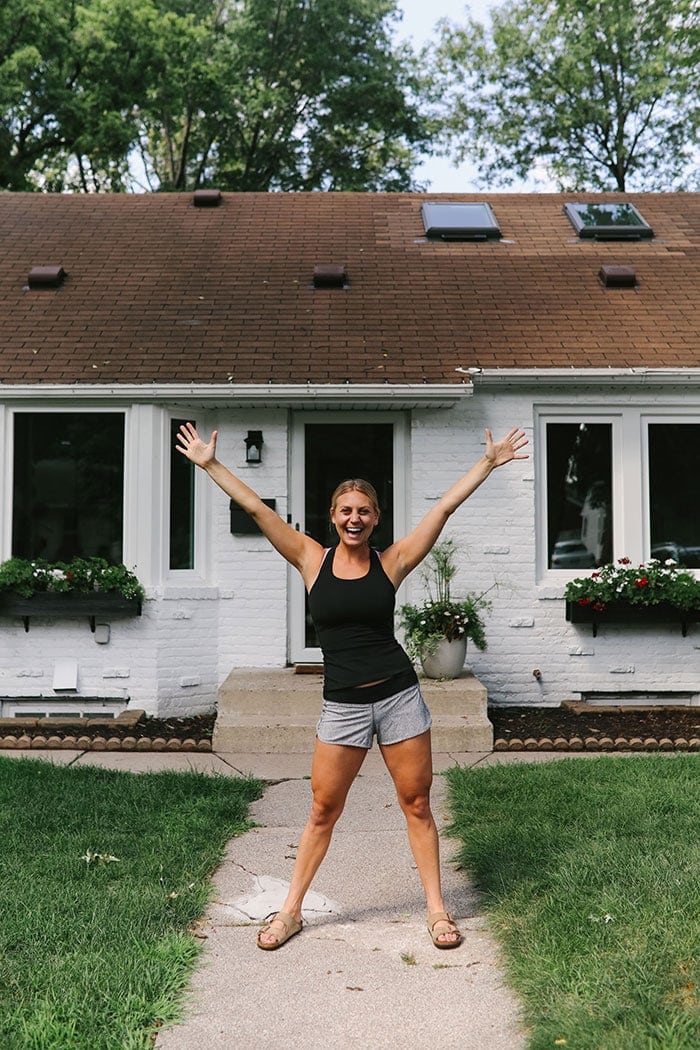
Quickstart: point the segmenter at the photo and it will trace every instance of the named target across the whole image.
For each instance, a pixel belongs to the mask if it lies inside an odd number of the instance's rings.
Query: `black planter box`
[[[592,634],[596,637],[598,626],[608,624],[620,624],[641,625],[660,623],[671,624],[680,624],[683,637],[687,636],[687,624],[700,621],[700,610],[683,610],[667,602],[663,602],[652,605],[638,605],[622,601],[608,602],[603,610],[595,609],[592,604],[581,605],[576,601],[566,600],[566,620],[576,624],[592,624]]]
[[[97,617],[109,620],[116,618],[134,617],[141,615],[141,603],[139,599],[127,599],[118,594],[69,592],[63,593],[38,592],[28,599],[14,595],[0,595],[0,617],[20,617],[24,621],[25,632],[29,630],[30,618],[73,619],[87,618],[94,633]]]

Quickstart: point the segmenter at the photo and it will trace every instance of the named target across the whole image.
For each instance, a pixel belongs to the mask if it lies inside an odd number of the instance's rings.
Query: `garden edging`
[[[566,751],[579,752],[583,751],[594,752],[633,751],[700,751],[700,738],[696,737],[686,739],[681,737],[673,739],[665,737],[660,738],[622,737],[590,737],[553,738],[512,738],[508,740],[501,738],[495,740],[493,750],[501,752],[526,751]]]
[[[145,712],[138,710],[128,710],[111,719],[62,716],[38,718],[30,717],[0,718],[0,750],[61,750],[151,752],[212,752],[211,739],[197,739],[178,736],[151,736],[139,731],[139,723],[144,717]],[[121,730],[122,735],[110,734],[110,729]]]

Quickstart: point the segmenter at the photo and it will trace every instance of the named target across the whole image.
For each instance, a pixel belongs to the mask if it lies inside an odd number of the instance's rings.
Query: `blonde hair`
[[[371,504],[374,511],[379,515],[380,512],[377,492],[373,485],[367,481],[362,479],[347,479],[339,484],[333,492],[331,500],[331,511],[335,510],[336,505],[341,496],[350,491],[358,491],[367,497]]]

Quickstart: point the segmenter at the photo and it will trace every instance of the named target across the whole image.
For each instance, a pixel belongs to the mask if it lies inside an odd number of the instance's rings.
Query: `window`
[[[576,409],[541,412],[539,428],[539,447],[543,454],[538,516],[538,545],[540,570],[569,570],[569,576],[625,556],[638,563],[653,557],[663,561],[670,558],[686,568],[700,569],[700,415],[662,410],[659,406],[615,405],[607,413],[593,407],[587,415]]]
[[[501,238],[501,232],[493,210],[488,203],[451,203],[426,203],[421,205],[421,213],[426,235],[430,238],[446,240],[473,241],[496,240]]]
[[[16,412],[14,419],[13,502],[12,507],[12,552],[15,557],[41,558],[51,561],[97,556],[114,563],[122,562],[123,533],[124,414],[119,412]]]
[[[173,570],[194,569],[194,465],[176,449],[176,438],[180,427],[186,420],[172,419],[170,423],[170,497],[169,520],[169,568]]]
[[[635,240],[653,238],[653,231],[633,205],[623,202],[619,203],[564,203],[564,210],[578,234],[579,238],[603,240]]]
[[[610,561],[612,557],[612,428],[610,423],[568,422],[546,424],[547,468],[547,518],[548,568],[588,568]]]
[[[653,423],[648,424],[648,451],[649,473],[648,492],[651,556],[663,560],[670,558],[686,568],[700,568],[700,432],[700,424],[688,423]]]

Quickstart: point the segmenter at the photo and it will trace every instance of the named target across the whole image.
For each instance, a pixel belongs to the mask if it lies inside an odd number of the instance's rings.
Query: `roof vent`
[[[635,270],[633,267],[620,265],[602,265],[599,271],[599,276],[604,286],[610,288],[631,288],[635,287],[637,283]]]
[[[29,271],[28,280],[29,289],[48,288],[57,288],[61,286],[66,275],[62,266],[35,266]]]
[[[336,264],[327,263],[314,265],[313,280],[313,284],[315,288],[346,288],[348,283],[346,267],[342,264]]]
[[[193,203],[195,207],[217,207],[221,202],[222,197],[220,189],[196,189],[193,195]]]

